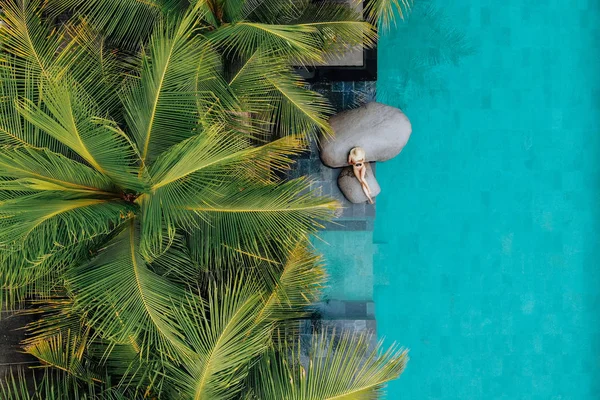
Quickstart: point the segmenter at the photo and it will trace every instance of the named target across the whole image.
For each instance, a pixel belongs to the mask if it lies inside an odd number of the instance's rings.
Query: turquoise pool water
[[[399,27],[380,39],[378,101],[403,107],[413,124],[413,135],[404,151],[394,160],[378,165],[377,172],[383,191],[378,200],[374,239],[378,249],[374,262],[376,315],[379,335],[411,348],[411,360],[405,374],[389,387],[388,399],[600,399],[600,228],[600,139],[598,123],[600,115],[600,2],[594,0],[498,1],[490,0],[459,0],[441,3],[447,21],[464,33],[474,52],[457,63],[419,69],[414,79],[403,74],[423,63],[405,64],[402,54],[415,55],[422,51],[436,62],[437,44],[447,39],[435,33]]]

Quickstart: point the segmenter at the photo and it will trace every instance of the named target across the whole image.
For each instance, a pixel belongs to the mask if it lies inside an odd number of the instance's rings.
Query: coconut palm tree
[[[330,42],[354,44],[364,35],[371,38],[372,26],[351,18],[349,9],[310,5],[268,1],[125,1],[122,8],[114,1],[11,0],[3,2],[0,17],[0,267],[3,301],[11,309],[33,299],[41,318],[30,327],[25,349],[47,367],[32,391],[18,375],[0,388],[5,398],[137,398],[147,396],[170,398],[267,398],[278,393],[296,393],[297,398],[366,398],[401,373],[407,355],[396,348],[385,354],[365,353],[364,339],[344,337],[334,344],[323,336],[312,344],[320,363],[304,363],[295,348],[298,318],[306,317],[307,307],[317,300],[324,274],[318,261],[307,248],[307,237],[333,215],[337,202],[315,195],[308,179],[282,180],[314,129],[326,130],[327,101],[305,88],[290,68],[293,63],[314,61],[340,49]],[[305,375],[325,378],[327,388],[301,381]],[[285,24],[274,24],[276,16],[288,18]]]

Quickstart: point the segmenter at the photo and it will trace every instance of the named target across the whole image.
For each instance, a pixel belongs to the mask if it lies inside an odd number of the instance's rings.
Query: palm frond
[[[28,338],[23,342],[24,350],[38,358],[46,368],[57,368],[68,373],[79,381],[89,383],[100,383],[108,387],[109,377],[113,386],[111,392],[123,394],[145,393],[158,387],[156,375],[160,370],[156,362],[157,358],[147,360],[140,357],[138,344],[133,338],[129,344],[116,344],[101,338],[95,338],[85,315],[79,314],[73,298],[56,295],[41,302],[35,302],[36,308],[26,311],[39,317],[27,325]],[[135,394],[132,398],[138,398]]]
[[[75,378],[91,384],[102,381],[101,377],[98,373],[94,372],[90,362],[85,358],[89,332],[66,331],[64,334],[61,332],[44,340],[38,340],[25,346],[25,352],[34,356],[46,367],[56,368],[66,372]]]
[[[139,252],[139,233],[134,220],[130,220],[124,230],[112,240],[102,252],[88,264],[74,269],[68,284],[74,292],[77,309],[89,316],[89,323],[103,337],[116,343],[126,344],[134,340],[138,343],[140,356],[147,359],[157,351],[164,352],[165,356],[174,356],[186,352],[186,347],[176,329],[176,324],[172,317],[173,304],[183,299],[185,293],[172,283],[152,272]]]
[[[61,46],[62,38],[60,32],[52,29],[52,25],[47,21],[42,19],[43,5],[41,0],[12,0],[3,2],[0,18],[3,24],[0,30],[0,45],[3,50],[17,57],[21,62],[17,66],[23,74],[27,70],[31,71],[39,78],[48,77],[51,71],[57,64],[58,51]]]
[[[369,21],[376,26],[380,23],[384,29],[388,29],[394,23],[398,17],[403,18],[410,9],[413,3],[413,0],[371,0],[366,3],[365,13]]]
[[[267,24],[257,22],[243,21],[222,26],[206,36],[216,45],[223,49],[225,53],[243,57],[249,57],[258,50],[291,60],[308,63],[322,60],[322,53],[319,44],[314,35],[318,30],[312,26]]]
[[[181,20],[175,23],[169,22],[159,26],[151,38],[147,54],[142,63],[141,79],[134,81],[127,90],[124,99],[125,117],[141,155],[142,166],[145,167],[151,164],[159,154],[175,144],[192,136],[198,120],[196,90],[197,62],[201,56],[203,50],[199,37],[190,37],[196,26],[198,17],[192,12],[188,12]]]
[[[128,54],[126,60],[124,53],[110,48],[105,37],[84,20],[74,24],[66,24],[64,30],[71,43],[71,47],[77,48],[78,57],[70,66],[68,72],[71,79],[77,83],[77,87],[92,97],[100,112],[97,116],[108,116],[122,123],[122,104],[119,97],[119,92],[127,75],[132,75],[139,67],[127,59],[137,61],[135,55]]]
[[[321,227],[320,222],[329,220],[339,205],[336,201],[315,196],[310,190],[310,183],[303,179],[297,179],[280,184],[264,185],[232,185],[220,188],[221,197],[216,197],[209,202],[200,199],[184,207],[189,214],[184,221],[194,233],[195,254],[202,255],[203,259],[198,261],[203,265],[216,267],[233,259],[232,255],[238,252],[257,254],[270,258],[284,250],[290,251],[296,246],[298,237],[314,232]]]
[[[273,94],[277,102],[277,106],[271,116],[273,122],[279,129],[275,132],[280,135],[303,134],[315,137],[317,132],[322,132],[328,135],[334,134],[327,121],[328,115],[332,113],[332,108],[325,98],[318,93],[307,89],[301,79],[290,70],[286,73],[275,75],[268,79],[275,90]]]
[[[281,267],[265,281],[264,307],[261,313],[267,315],[269,320],[278,326],[290,320],[296,320],[307,316],[310,306],[316,303],[320,297],[326,278],[321,258],[310,252],[307,247],[305,241],[300,241],[294,249],[290,252]],[[273,268],[264,268],[265,271],[269,271]]]
[[[27,297],[35,291],[35,285],[43,276],[45,271],[35,268],[16,252],[2,251],[0,254],[0,305],[1,309],[16,310],[20,309],[24,304]]]
[[[315,136],[319,131],[329,135],[333,133],[327,121],[329,115],[333,113],[333,109],[324,97],[317,93],[306,88],[304,82],[280,59],[262,55],[257,51],[242,64],[230,81],[230,86],[243,105],[250,111],[262,115],[262,119],[270,123],[272,132],[277,136],[298,135]]]
[[[45,149],[39,149],[28,147],[5,147],[0,149],[0,176],[15,179],[0,182],[0,190],[37,191],[56,191],[67,193],[110,195],[115,191],[114,183],[107,177],[87,166],[64,156]]]
[[[32,79],[26,78],[19,80],[14,69],[9,61],[10,57],[0,63],[0,112],[2,116],[0,119],[0,144],[5,145],[25,146],[30,145],[38,145],[34,132],[26,130],[23,124],[22,119],[15,106],[15,102],[23,93],[23,87],[32,85]]]
[[[233,173],[235,177],[245,174],[255,177],[268,175],[257,173],[258,169],[266,173],[271,170],[280,171],[285,171],[292,162],[291,157],[300,153],[303,149],[304,142],[302,138],[292,136],[259,146],[251,146],[249,142],[228,132],[223,132],[220,137],[201,134],[179,144],[163,154],[151,171],[154,183],[151,189],[155,191],[175,183],[193,182],[193,178],[198,177],[202,180],[202,184],[208,184],[211,179],[215,182],[216,174]],[[236,171],[243,163],[249,167],[246,171]]]
[[[60,400],[69,399],[92,400],[97,399],[97,395],[101,395],[103,391],[94,384],[86,384],[82,385],[68,373],[57,369],[44,369],[43,371],[35,370],[25,370],[21,368],[10,369],[5,379],[0,380],[0,398],[8,400]]]
[[[136,159],[136,152],[128,138],[117,129],[112,128],[110,121],[98,119],[99,111],[97,106],[91,98],[81,91],[68,89],[68,81],[55,83],[48,82],[44,91],[44,105],[50,112],[45,112],[41,107],[30,101],[20,101],[19,106],[19,111],[29,122],[66,146],[77,154],[97,171],[109,177],[119,185],[131,189],[137,189],[139,184],[135,176],[134,163]]]
[[[152,187],[152,196],[139,198],[143,208],[142,233],[142,251],[150,260],[166,251],[176,232],[175,227],[178,221],[187,220],[185,206],[199,198],[221,197],[219,187],[223,185],[223,177],[270,181],[274,171],[286,169],[291,162],[290,156],[299,153],[301,140],[290,137],[258,147],[251,147],[243,137],[222,132],[222,135],[208,134],[200,134],[175,146],[161,156],[156,162],[150,172],[155,183]],[[243,164],[249,167],[242,168]]]
[[[32,262],[25,258],[26,254],[18,251],[0,251],[0,302],[4,308],[14,310],[20,309],[28,304],[26,300],[36,299],[38,301],[50,302],[56,295],[56,290],[61,290],[64,283],[64,274],[70,267],[88,259],[91,253],[105,237],[100,235],[81,242],[76,242],[68,246],[58,248],[42,259]]]
[[[407,352],[394,346],[381,353],[381,342],[372,349],[369,345],[371,336],[343,333],[337,337],[331,332],[324,332],[314,336],[310,347],[307,362],[302,362],[302,350],[300,346],[290,354],[269,352],[256,365],[249,378],[249,384],[253,392],[253,399],[326,400],[377,399],[384,384],[389,381],[398,378],[402,372],[408,359]]]
[[[225,400],[234,398],[243,388],[242,384],[247,375],[250,361],[267,349],[268,340],[270,335],[270,325],[264,323],[264,316],[260,315],[261,306],[260,287],[253,285],[251,279],[245,280],[243,276],[229,282],[213,286],[209,292],[206,306],[190,299],[189,304],[175,311],[176,318],[181,322],[182,332],[186,332],[186,339],[194,353],[189,361],[182,363],[168,363],[166,372],[175,391],[185,398],[204,399],[216,398]]]
[[[119,225],[128,214],[134,210],[131,204],[118,200],[87,198],[62,198],[49,194],[44,193],[19,197],[18,199],[6,201],[0,204],[0,243],[4,248],[21,251],[25,259],[35,264],[42,261],[54,252],[78,243],[109,233]]]
[[[102,32],[117,46],[122,46],[129,49],[134,49],[147,40],[157,22],[162,20],[168,12],[178,8],[180,1],[175,0],[54,0],[48,0],[49,7],[55,16],[67,12],[76,13],[76,17],[84,19],[97,30]]]
[[[320,47],[323,52],[327,54],[327,58],[338,57],[342,55],[351,48],[360,47],[364,47],[368,48],[374,46],[377,39],[377,35],[375,27],[370,23],[364,20],[362,15],[355,10],[350,4],[344,3],[338,3],[322,2],[324,3],[309,4],[304,8],[302,14],[296,19],[291,22],[294,24],[313,27],[317,29],[315,35],[321,44]]]

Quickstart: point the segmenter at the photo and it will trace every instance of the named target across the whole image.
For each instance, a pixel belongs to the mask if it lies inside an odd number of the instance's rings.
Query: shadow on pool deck
[[[11,312],[7,311],[2,311],[0,322],[0,378],[4,378],[11,368],[22,367],[28,367],[36,362],[34,357],[22,352],[19,345],[20,341],[24,339],[25,333],[22,328],[28,323],[34,320],[33,316],[27,315],[15,315]]]

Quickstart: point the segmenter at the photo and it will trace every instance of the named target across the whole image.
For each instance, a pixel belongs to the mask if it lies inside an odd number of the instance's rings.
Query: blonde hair
[[[350,159],[355,162],[360,161],[366,161],[366,157],[365,150],[361,147],[354,147],[350,152]]]

